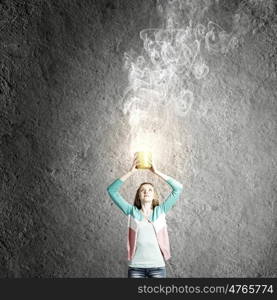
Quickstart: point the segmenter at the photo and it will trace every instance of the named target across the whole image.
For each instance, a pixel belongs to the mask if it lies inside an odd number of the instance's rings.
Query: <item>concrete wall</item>
[[[132,141],[131,128],[128,114],[124,114],[122,97],[129,85],[128,70],[124,69],[124,52],[135,51],[135,56],[144,52],[139,33],[144,28],[165,26],[164,11],[158,9],[162,1],[33,1],[1,1],[0,46],[1,67],[0,72],[0,177],[1,181],[0,206],[0,277],[127,277],[126,229],[127,219],[112,202],[106,191],[107,186],[131,167],[130,145]],[[181,197],[167,217],[172,253],[172,257],[167,263],[167,277],[277,277],[276,199],[277,195],[277,101],[277,37],[276,4],[272,1],[223,1],[196,1],[193,8],[184,9],[188,3],[182,1],[183,13],[206,9],[202,21],[205,25],[209,19],[220,25],[231,36],[235,36],[236,45],[229,50],[211,54],[204,46],[201,53],[209,69],[208,74],[200,80],[191,77],[185,82],[193,92],[194,100],[189,110],[183,115],[175,114],[170,101],[166,113],[166,124],[161,116],[157,122],[160,129],[156,136],[161,139],[160,153],[156,162],[158,169],[183,183],[184,189]],[[138,184],[146,179],[156,183],[161,200],[169,194],[170,188],[159,178],[147,171],[140,170],[124,184],[121,193],[132,204]]]

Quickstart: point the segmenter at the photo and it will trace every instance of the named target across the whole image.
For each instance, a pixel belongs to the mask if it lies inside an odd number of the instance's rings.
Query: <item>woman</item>
[[[165,261],[171,257],[170,252],[170,247],[165,216],[178,199],[183,188],[183,185],[171,177],[162,173],[157,170],[153,161],[150,169],[154,174],[159,176],[164,180],[172,187],[172,191],[165,201],[160,205],[155,188],[152,183],[145,182],[140,185],[136,193],[134,205],[129,204],[120,194],[119,190],[122,185],[137,169],[137,161],[135,157],[131,168],[127,173],[120,178],[115,180],[107,189],[111,198],[118,207],[122,210],[125,215],[128,215],[128,241],[127,245],[129,265],[128,266],[128,278],[162,277],[166,277]]]

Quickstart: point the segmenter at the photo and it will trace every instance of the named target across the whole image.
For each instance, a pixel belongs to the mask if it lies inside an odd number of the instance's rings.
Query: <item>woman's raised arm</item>
[[[160,204],[161,209],[166,213],[171,209],[178,199],[183,189],[183,185],[179,182],[173,178],[169,176],[162,173],[163,172],[158,171],[155,165],[154,161],[152,161],[152,165],[150,169],[152,172],[160,177],[164,180],[171,186],[172,190],[172,191],[166,199],[162,204]]]
[[[109,195],[115,204],[122,210],[124,214],[129,215],[132,209],[132,205],[130,204],[120,195],[119,190],[123,183],[135,172],[136,168],[137,161],[138,160],[134,159],[132,166],[128,172],[118,179],[115,180],[112,184],[108,186],[107,190]]]

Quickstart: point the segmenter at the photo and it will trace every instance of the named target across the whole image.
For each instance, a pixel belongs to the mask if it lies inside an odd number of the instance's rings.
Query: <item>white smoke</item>
[[[164,18],[165,25],[161,28],[148,28],[141,31],[140,36],[143,43],[143,55],[136,56],[129,53],[124,53],[125,66],[128,71],[129,85],[125,92],[123,99],[123,113],[129,115],[129,122],[131,129],[131,152],[148,149],[156,152],[160,151],[163,127],[170,125],[169,112],[174,111],[176,116],[185,117],[190,113],[194,100],[194,93],[190,86],[191,80],[203,80],[209,73],[209,68],[202,53],[204,49],[208,53],[225,54],[238,45],[238,37],[232,33],[228,33],[216,23],[209,21],[205,24],[193,19],[197,11],[199,17],[199,7],[195,8],[192,1],[172,0],[170,1],[158,1],[157,6],[158,11]],[[209,5],[201,7],[201,19],[207,10]],[[205,4],[210,1],[201,1]]]

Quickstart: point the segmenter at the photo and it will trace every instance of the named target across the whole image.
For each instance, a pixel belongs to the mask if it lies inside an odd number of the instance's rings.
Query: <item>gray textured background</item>
[[[76,1],[0,1],[0,55],[1,59],[0,78],[0,184],[0,277],[126,277],[127,267],[126,232],[127,219],[113,204],[106,191],[107,186],[127,171],[131,165],[129,117],[123,113],[122,95],[128,84],[128,73],[123,67],[123,54],[133,49],[139,54],[143,46],[138,33],[145,28],[161,26],[163,17],[157,13],[157,1]],[[171,113],[168,118],[170,124],[161,130],[168,146],[163,148],[163,157],[156,162],[158,169],[184,183],[184,192],[167,218],[171,243],[172,257],[167,264],[168,277],[277,277],[277,203],[277,168],[277,38],[276,1],[195,1],[195,8],[207,7],[207,18],[212,19],[229,32],[235,29],[239,36],[239,45],[227,54],[205,55],[210,73],[202,80],[189,81],[195,96],[190,112],[183,118]],[[122,188],[122,195],[132,204],[137,186],[143,180],[152,180],[157,186],[162,200],[171,192],[167,185],[147,171],[138,171]],[[238,24],[234,22],[234,15],[239,12],[247,16]]]

